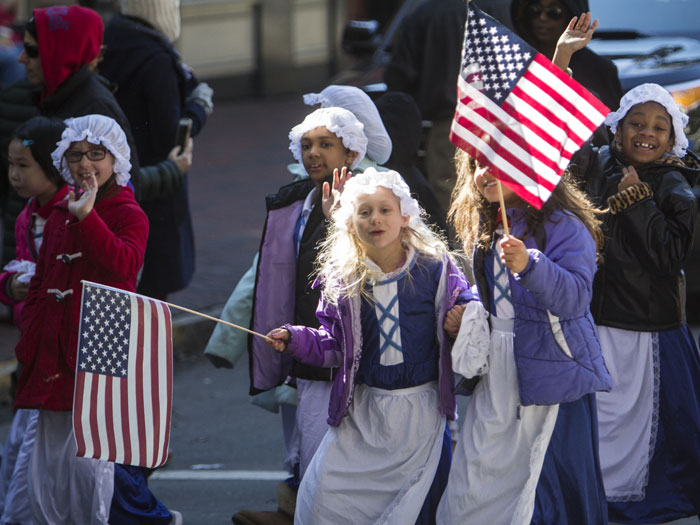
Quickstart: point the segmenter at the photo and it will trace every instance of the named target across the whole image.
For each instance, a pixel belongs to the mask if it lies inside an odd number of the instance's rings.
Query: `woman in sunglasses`
[[[566,29],[570,20],[575,16],[589,11],[588,0],[513,0],[511,7],[511,18],[517,34],[544,55],[552,60],[558,39]],[[573,78],[597,96],[605,104],[613,110],[618,107],[622,92],[616,66],[609,59],[599,56],[588,48],[584,48],[574,54],[570,62]]]

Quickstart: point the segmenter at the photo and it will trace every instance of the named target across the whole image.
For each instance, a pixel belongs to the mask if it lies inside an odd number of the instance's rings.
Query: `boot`
[[[293,525],[296,500],[296,491],[290,487],[284,480],[277,485],[278,511],[264,511],[242,510],[232,516],[232,522],[236,525]]]

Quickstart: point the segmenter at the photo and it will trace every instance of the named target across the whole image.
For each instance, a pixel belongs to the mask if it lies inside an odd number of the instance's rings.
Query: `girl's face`
[[[321,184],[327,176],[332,175],[334,168],[339,170],[344,166],[349,167],[357,156],[356,152],[348,150],[344,145],[341,138],[328,131],[326,127],[319,127],[305,133],[301,140],[302,161],[305,169],[317,186]]]
[[[481,194],[490,202],[499,202],[498,183],[497,179],[491,175],[487,166],[482,165],[477,162],[473,175],[474,183]],[[505,204],[507,208],[516,207],[519,203],[519,197],[509,188],[505,185],[501,184]]]
[[[634,167],[640,167],[656,161],[673,148],[674,142],[672,135],[672,122],[668,113],[662,105],[652,101],[632,106],[616,130],[615,139],[617,147]]]
[[[94,174],[99,188],[101,187],[111,178],[115,161],[113,155],[102,145],[97,145],[90,143],[85,139],[79,142],[73,142],[64,155],[65,160],[67,163],[72,176],[78,186],[82,186],[82,182],[91,174]]]
[[[402,250],[400,236],[402,227],[407,227],[410,217],[402,216],[398,197],[389,189],[379,186],[374,193],[359,195],[354,202],[354,210],[349,227],[350,231],[356,234],[371,259],[384,258]]]
[[[25,198],[36,197],[41,205],[49,201],[58,190],[57,184],[47,177],[41,167],[34,158],[29,147],[24,145],[20,139],[13,139],[10,143],[8,148],[9,158],[9,182],[20,197]]]

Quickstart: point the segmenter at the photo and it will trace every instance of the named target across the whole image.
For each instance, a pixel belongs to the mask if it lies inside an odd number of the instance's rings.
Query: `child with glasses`
[[[100,460],[76,457],[77,450],[72,427],[72,411],[81,292],[81,280],[88,280],[135,292],[138,272],[142,264],[148,233],[148,221],[129,188],[130,152],[124,132],[115,120],[100,114],[65,120],[66,127],[51,155],[52,163],[72,188],[66,198],[54,204],[46,223],[35,274],[31,280],[21,323],[22,336],[16,348],[17,358],[22,367],[18,382],[15,408],[38,408],[39,414],[28,479],[28,499],[33,523],[142,523],[157,517],[163,522],[174,518],[148,491],[142,474],[127,467]],[[124,479],[130,479],[138,489],[131,492],[124,489]],[[135,505],[127,508],[125,501]]]

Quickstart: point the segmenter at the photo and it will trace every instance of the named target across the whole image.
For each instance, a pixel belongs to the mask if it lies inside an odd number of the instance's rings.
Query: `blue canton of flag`
[[[154,468],[164,463],[167,457],[172,406],[172,317],[167,303],[115,288],[83,281],[77,364],[73,410],[73,426],[77,448],[77,456],[101,459],[126,464]]]
[[[529,66],[535,55],[532,49],[524,40],[512,33],[506,33],[504,27],[496,23],[494,19],[474,15],[472,10],[465,29],[467,37],[462,53],[462,76],[470,84],[498,104],[504,100],[512,90],[520,76]]]
[[[79,336],[79,370],[123,378],[127,376],[131,317],[130,303],[128,296],[109,289],[90,287],[83,296],[83,302],[81,312],[81,332]]]
[[[593,95],[524,41],[470,2],[465,30],[461,69],[457,82],[458,99],[449,139],[483,165],[488,166],[490,172],[528,203],[540,209],[554,190],[573,155],[603,121],[609,110]]]

